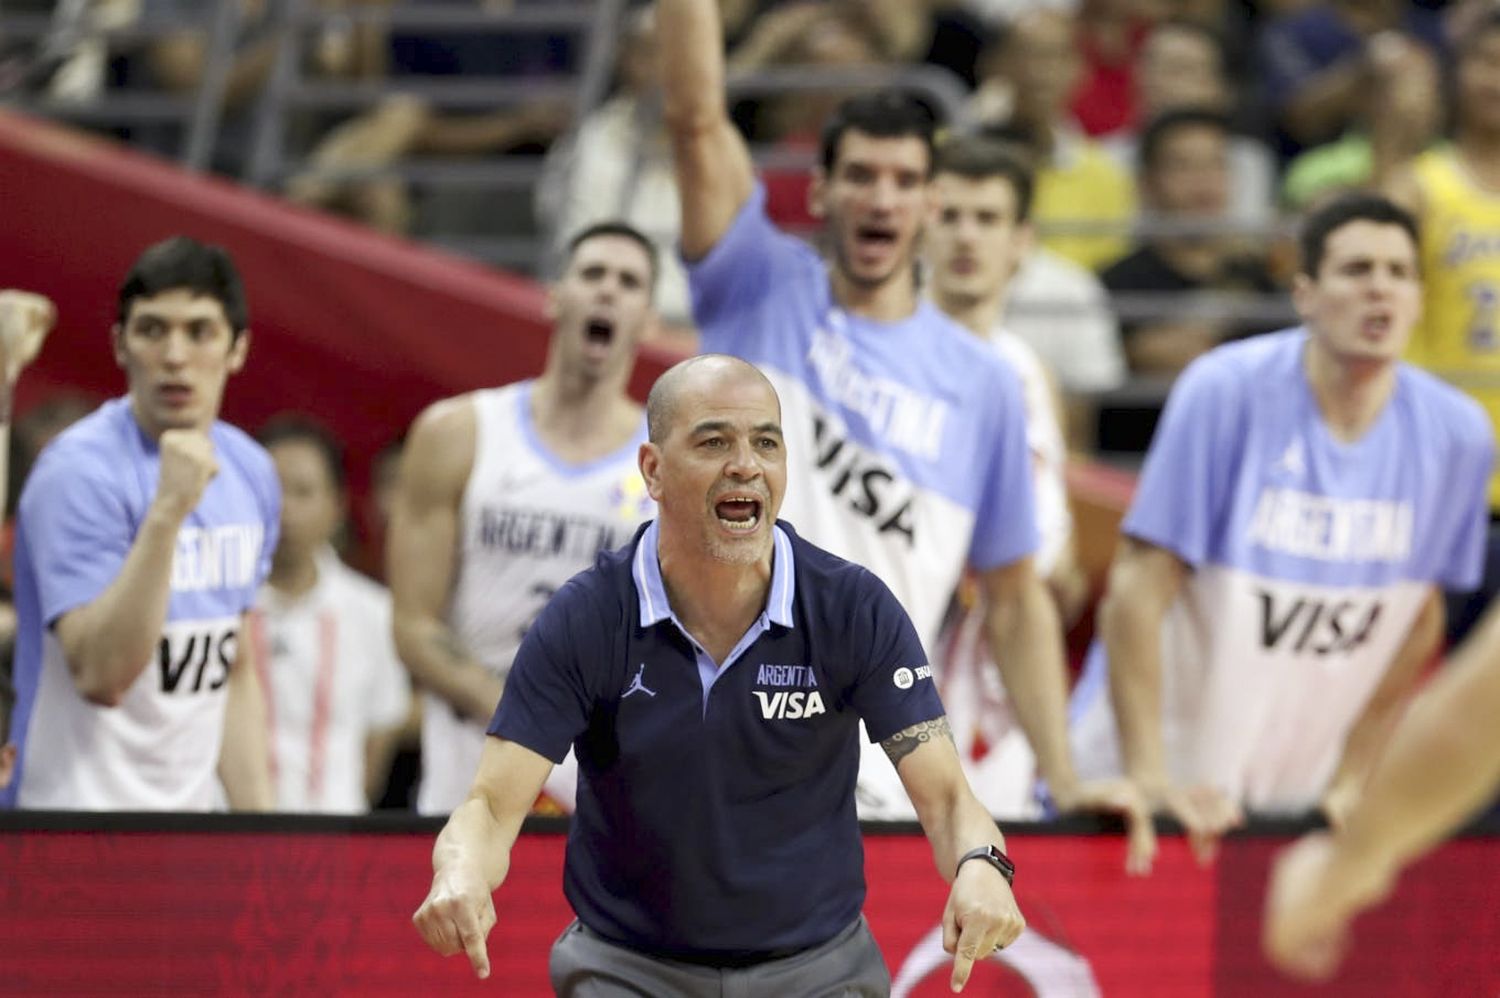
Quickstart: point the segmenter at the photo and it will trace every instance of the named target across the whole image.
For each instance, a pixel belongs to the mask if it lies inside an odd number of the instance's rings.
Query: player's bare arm
[[[1493,798],[1500,776],[1500,726],[1494,722],[1500,707],[1500,610],[1493,609],[1439,674],[1412,702],[1373,770],[1365,790],[1336,833],[1307,836],[1274,863],[1262,944],[1273,963],[1299,976],[1322,979],[1333,972],[1345,948],[1349,923],[1355,915],[1384,898],[1397,872]]]
[[[981,574],[986,612],[985,631],[992,659],[996,662],[1019,721],[1037,757],[1039,769],[1054,794],[1070,795],[1077,783],[1068,751],[1066,732],[1066,678],[1059,621],[1055,607],[1029,558],[1024,558]]]
[[[238,811],[269,811],[275,808],[275,793],[269,769],[268,725],[263,694],[254,657],[254,642],[249,640],[249,621],[242,616],[235,659],[228,678],[225,724],[218,766],[218,773],[231,809]]]
[[[489,977],[486,937],[497,921],[491,896],[508,874],[510,852],[524,820],[553,766],[550,760],[514,742],[488,736],[469,798],[454,811],[436,841],[433,854],[434,875],[429,893],[412,920],[428,945],[444,956],[465,952],[478,978]]]
[[[1040,771],[1056,806],[1063,811],[1103,811],[1124,816],[1128,833],[1127,868],[1136,873],[1149,866],[1155,847],[1149,808],[1138,790],[1126,780],[1079,781],[1073,765],[1067,739],[1067,682],[1057,605],[1028,557],[983,573],[986,635],[992,660],[996,662],[1019,721],[1037,758]]]
[[[1000,870],[983,858],[959,862],[970,850],[991,844],[1003,853],[1006,841],[994,821],[973,794],[962,771],[946,716],[911,726],[881,742],[897,766],[898,773],[930,843],[939,873],[952,884],[943,915],[944,948],[955,956],[951,985],[957,991],[966,984],[974,962],[1013,942],[1026,926],[1009,883]]]
[[[1167,809],[1184,825],[1201,861],[1211,859],[1219,836],[1243,819],[1237,806],[1209,787],[1180,788],[1172,783],[1164,757],[1160,632],[1166,615],[1184,584],[1189,569],[1172,551],[1127,537],[1122,539],[1110,571],[1108,593],[1100,609],[1100,625],[1108,656],[1110,691],[1126,776],[1139,790],[1148,806]]]
[[[388,538],[387,570],[393,601],[393,632],[398,654],[417,685],[444,699],[465,717],[486,722],[494,711],[502,683],[472,658],[446,625],[444,614],[457,571],[460,504],[473,462],[477,426],[471,398],[464,396],[436,403],[417,418],[403,452],[399,481]]]
[[[718,243],[753,190],[754,173],[747,146],[727,114],[723,30],[716,0],[658,0],[656,11],[662,73],[665,118],[673,146],[682,215],[681,248],[687,260],[701,259]]]
[[[157,490],[117,577],[94,601],[63,614],[53,626],[79,693],[91,702],[104,706],[115,706],[155,656],[166,618],[177,533],[188,514],[195,508],[207,484],[218,471],[213,446],[206,431],[170,428],[160,436],[160,468]]]
[[[1437,652],[1443,639],[1446,615],[1443,601],[1435,586],[1416,616],[1404,640],[1370,699],[1350,730],[1337,768],[1322,801],[1322,810],[1334,826],[1340,825],[1362,790],[1371,767],[1385,745],[1425,666]]]

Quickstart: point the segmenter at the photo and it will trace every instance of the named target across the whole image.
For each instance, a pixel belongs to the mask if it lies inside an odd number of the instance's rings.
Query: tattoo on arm
[[[922,744],[939,737],[944,737],[953,742],[950,725],[945,715],[919,723],[901,731],[883,740],[881,744],[894,766]]]

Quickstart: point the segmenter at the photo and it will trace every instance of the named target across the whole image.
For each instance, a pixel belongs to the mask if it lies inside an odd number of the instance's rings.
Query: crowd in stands
[[[1286,304],[1297,274],[1288,220],[1352,189],[1385,190],[1422,218],[1428,320],[1415,337],[1411,358],[1476,395],[1496,419],[1500,397],[1478,376],[1500,361],[1493,245],[1463,227],[1500,221],[1500,24],[1482,0],[721,0],[732,118],[758,159],[768,217],[784,231],[816,240],[822,219],[812,196],[822,124],[852,91],[841,71],[927,67],[948,75],[965,98],[954,108],[925,96],[944,133],[981,135],[1035,174],[1026,198],[1037,238],[1023,241],[997,302],[1068,447],[1141,457],[1172,380],[1214,347],[1296,324]],[[211,69],[224,71],[221,119],[209,166],[226,176],[247,179],[282,48],[295,32],[301,78],[368,85],[369,103],[355,111],[285,110],[286,162],[268,181],[287,198],[390,234],[439,239],[487,234],[532,240],[525,268],[547,279],[564,274],[573,235],[605,220],[621,220],[647,236],[657,253],[654,339],[690,353],[701,345],[680,244],[683,223],[653,4],[626,3],[612,34],[609,86],[590,107],[554,95],[451,107],[406,85],[435,78],[575,83],[588,72],[589,32],[506,22],[501,13],[546,7],[544,0],[447,0],[424,7],[498,12],[492,29],[388,26],[378,16],[393,0],[327,0],[315,28],[289,29],[277,0],[237,0],[228,66],[210,66],[214,5],[171,0],[0,3],[0,96],[59,109],[122,93],[196,94]],[[407,775],[386,786],[394,752],[416,749],[419,713],[389,640],[390,594],[343,565],[380,579],[400,445],[383,454],[372,498],[351,506],[340,446],[313,422],[292,420],[263,428],[283,489],[281,548],[250,620],[273,705],[290,704],[275,721],[317,728],[333,696],[359,710],[358,754],[313,752],[291,736],[273,739],[279,804],[291,809],[360,810],[373,804],[412,807]],[[370,644],[365,688],[286,687],[270,678],[283,657],[329,665],[331,600]],[[533,188],[506,198],[483,186],[446,186],[403,167],[502,157],[538,167]],[[43,445],[97,401],[60,397],[21,415],[11,446],[11,500]],[[118,138],[172,159],[185,149],[182,123],[108,125]],[[55,29],[35,40],[6,39],[5,14],[51,15]],[[735,90],[736,82],[802,68],[807,83],[787,91]],[[918,276],[925,293],[942,298],[932,257]],[[1450,607],[1450,620],[1472,622],[1482,605],[1473,600]],[[1058,597],[1065,616],[1079,614],[1077,591]],[[122,28],[173,24],[147,36]],[[0,636],[14,635],[14,621],[0,615]]]

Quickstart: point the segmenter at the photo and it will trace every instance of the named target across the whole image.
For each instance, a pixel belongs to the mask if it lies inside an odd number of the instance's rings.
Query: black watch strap
[[[1006,880],[1008,885],[1013,885],[1016,871],[1015,864],[999,848],[992,844],[987,844],[968,851],[960,858],[955,869],[955,874],[969,860],[982,859],[996,868]]]

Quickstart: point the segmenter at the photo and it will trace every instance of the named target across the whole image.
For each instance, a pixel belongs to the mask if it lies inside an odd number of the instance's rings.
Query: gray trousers
[[[608,942],[575,920],[553,945],[549,962],[550,980],[558,998],[809,998],[888,998],[892,982],[883,957],[863,916],[828,942],[795,955],[742,968],[720,969],[654,957]]]

